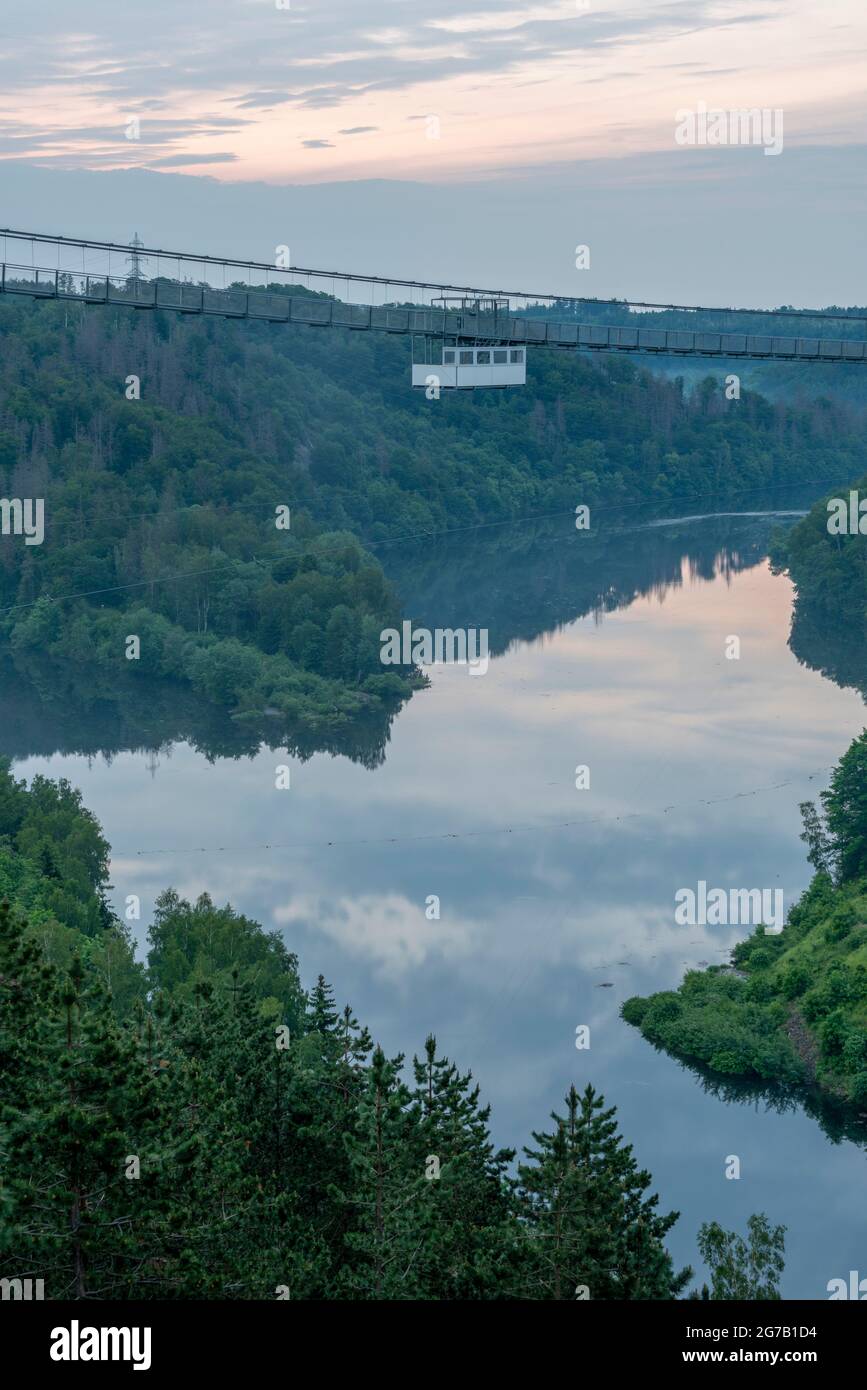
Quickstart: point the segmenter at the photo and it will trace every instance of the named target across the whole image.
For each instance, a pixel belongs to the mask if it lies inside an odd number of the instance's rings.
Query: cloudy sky
[[[867,16],[859,0],[642,0],[624,5],[611,0],[228,0],[149,0],[142,5],[117,1],[3,0],[0,48],[0,158],[58,167],[109,170],[134,167],[207,174],[221,180],[284,183],[382,177],[436,181],[493,176],[505,170],[674,149],[674,111],[704,101],[709,106],[783,108],[787,146],[852,144],[863,140],[866,100],[863,81]]]
[[[866,5],[859,0],[488,0],[75,0],[2,0],[0,7],[0,224],[126,242],[136,230],[148,244],[271,261],[278,245],[289,245],[294,263],[448,281],[689,302],[825,305],[863,302],[865,188],[867,183]],[[783,112],[781,157],[750,145],[686,147],[676,141],[677,113],[702,104],[711,109]],[[592,247],[590,266],[576,267],[576,246]]]

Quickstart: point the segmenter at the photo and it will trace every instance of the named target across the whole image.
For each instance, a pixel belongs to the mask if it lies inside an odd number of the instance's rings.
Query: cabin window
[[[512,363],[523,363],[524,352],[523,349],[512,349],[510,355],[510,359]]]
[[[465,351],[461,351],[459,360],[461,364],[470,365],[473,363],[473,353],[470,349]]]
[[[491,357],[489,350],[478,351],[476,360],[479,365],[490,365]]]
[[[495,364],[503,364],[508,362],[508,355],[506,350],[494,350],[493,359]]]
[[[443,364],[453,364],[455,361],[455,354],[454,350],[445,350],[443,353]]]

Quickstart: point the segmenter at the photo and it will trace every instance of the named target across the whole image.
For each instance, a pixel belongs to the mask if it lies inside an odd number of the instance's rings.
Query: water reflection
[[[429,543],[388,550],[381,558],[400,595],[405,613],[424,627],[487,627],[492,655],[502,655],[512,644],[556,633],[579,618],[592,614],[595,621],[646,596],[662,601],[669,590],[699,580],[726,579],[763,561],[773,526],[793,520],[802,512],[790,510],[637,521],[634,511],[603,516],[588,533],[576,533],[569,517],[472,530]],[[182,741],[210,760],[252,757],[262,748],[285,751],[304,762],[319,751],[344,756],[371,769],[382,764],[399,704],[338,734],[240,720],[175,682],[149,679],[145,668],[136,668],[110,685],[94,686],[91,668],[0,647],[0,754],[14,758],[65,752],[110,758],[123,750],[156,753]]]
[[[804,1111],[816,1120],[825,1136],[834,1144],[847,1140],[867,1148],[867,1113],[855,1111],[851,1105],[843,1105],[815,1087],[799,1085],[788,1086],[771,1084],[754,1079],[724,1077],[691,1058],[676,1057],[677,1064],[693,1074],[705,1092],[724,1104],[751,1104],[757,1113],[783,1114]],[[664,1055],[673,1056],[654,1044],[648,1044]]]
[[[176,682],[149,679],[145,672],[116,677],[111,685],[93,686],[92,670],[37,655],[16,653],[0,648],[0,754],[16,759],[36,754],[72,753],[110,758],[130,749],[158,756],[177,743],[187,744],[209,760],[251,758],[263,748],[283,750],[303,762],[319,752],[345,756],[372,770],[384,761],[390,727],[401,703],[371,718],[357,720],[351,729],[338,735],[301,728],[288,729],[282,724],[261,719],[242,721]]]
[[[847,614],[826,610],[817,614],[800,594],[793,604],[790,646],[796,657],[812,670],[819,671],[827,679],[839,686],[858,690],[867,698],[867,641],[862,633],[855,632]]]
[[[597,620],[644,597],[663,600],[670,589],[703,579],[728,578],[763,561],[773,528],[797,520],[800,510],[648,520],[631,513],[602,517],[589,532],[577,532],[568,518],[479,531],[382,558],[407,613],[422,625],[488,626],[491,653],[502,654],[514,641],[531,641],[590,614]]]
[[[675,1261],[696,1263],[695,1230],[709,1218],[741,1230],[753,1210],[789,1226],[785,1297],[824,1298],[826,1281],[863,1265],[863,1153],[859,1137],[810,1109],[719,1086],[651,1047],[618,1017],[625,997],[676,987],[686,968],[724,959],[743,929],[675,926],[674,893],[696,881],[781,887],[788,905],[809,879],[797,812],[863,725],[863,701],[798,663],[787,646],[792,589],[763,560],[773,517],[717,518],[577,537],[568,519],[532,534],[516,527],[444,543],[395,554],[388,564],[413,616],[429,625],[486,624],[495,656],[484,678],[447,666],[393,719],[376,769],[353,750],[291,754],[292,792],[274,790],[275,751],[196,708],[118,698],[74,711],[73,685],[5,690],[0,735],[20,760],[18,775],[67,775],[102,822],[111,843],[115,903],[136,892],[146,921],[155,895],[170,883],[188,897],[205,890],[286,936],[309,983],[321,969],[390,1052],[421,1050],[428,1030],[477,1078],[491,1103],[497,1143],[524,1143],[570,1086],[590,1081],[608,1096],[667,1208],[683,1213],[670,1239]],[[591,766],[591,790],[575,790],[575,766]],[[741,660],[725,660],[726,636],[741,636]],[[730,1153],[741,1157],[741,1181],[723,1178]],[[591,1049],[575,1050],[575,1029],[591,1028]],[[430,894],[441,898],[440,920],[424,916]]]

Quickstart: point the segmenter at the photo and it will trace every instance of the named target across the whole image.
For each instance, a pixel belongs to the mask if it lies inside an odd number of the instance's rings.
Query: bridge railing
[[[730,357],[741,356],[836,361],[864,362],[867,358],[867,342],[857,339],[828,339],[733,333],[691,332],[679,330],[591,325],[577,325],[578,346],[592,349]]]
[[[278,293],[266,288],[220,288],[159,276],[148,280],[138,275],[111,275],[2,262],[0,266],[0,292],[42,299],[51,298],[277,322],[374,330],[467,342],[502,342],[578,350],[820,361],[867,362],[867,342],[859,339],[833,339],[590,324],[564,322],[506,312],[481,313],[445,307],[353,304],[325,295]]]

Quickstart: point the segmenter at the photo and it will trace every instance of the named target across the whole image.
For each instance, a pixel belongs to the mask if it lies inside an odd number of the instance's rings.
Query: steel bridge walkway
[[[683,356],[839,362],[867,362],[867,340],[584,324],[521,314],[530,304],[550,312],[562,296],[486,290],[243,261],[89,241],[0,229],[5,249],[0,266],[0,293],[8,295],[243,319],[447,339],[457,343],[512,344],[547,348]],[[419,298],[455,294],[477,298],[500,296],[508,301],[509,309],[490,313],[433,305],[354,303],[335,294],[338,283],[350,291],[359,286],[420,292]],[[249,278],[255,270],[270,277],[263,286],[213,285],[207,279],[237,271]],[[789,316],[809,319],[848,316],[794,311]],[[55,266],[36,264],[35,248],[39,246],[41,260],[55,259]],[[333,289],[310,293],[311,280]],[[29,266],[21,255],[21,244],[30,244]],[[117,274],[118,262],[132,263],[132,269]],[[96,269],[86,263],[96,255],[102,263]],[[9,259],[8,241],[14,242],[15,259]],[[293,293],[305,279],[307,293]],[[198,284],[191,280],[194,266],[199,272]],[[175,278],[165,273],[177,265]],[[775,311],[751,311],[773,316]]]

